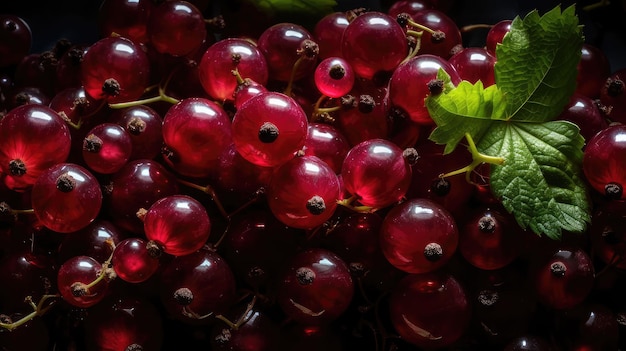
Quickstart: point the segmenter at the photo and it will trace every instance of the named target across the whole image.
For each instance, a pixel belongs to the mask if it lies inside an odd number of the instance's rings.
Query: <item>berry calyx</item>
[[[608,183],[605,187],[605,196],[610,200],[619,200],[622,196],[623,192],[623,188],[621,184],[613,182],[612,183]]]
[[[412,166],[416,165],[420,157],[416,149],[414,148],[406,148],[403,152],[402,156],[407,162],[409,164]]]
[[[176,290],[173,295],[174,299],[178,304],[182,306],[186,306],[190,305],[193,301],[194,299],[194,295],[192,291],[188,288],[184,287]]]
[[[321,196],[316,195],[312,197],[307,201],[306,207],[309,212],[314,215],[318,215],[322,214],[326,210],[326,206],[324,200]]]
[[[616,79],[608,78],[606,82],[606,87],[608,95],[612,97],[617,97],[624,93],[625,86],[624,82],[620,79]]]
[[[478,228],[481,232],[486,233],[492,233],[495,231],[496,227],[496,220],[491,216],[484,216],[479,219],[478,224]]]
[[[298,281],[301,285],[308,285],[313,284],[314,281],[316,276],[315,272],[310,268],[306,267],[301,267],[296,270],[296,277]]]
[[[16,176],[22,176],[26,173],[27,169],[25,164],[22,160],[18,159],[14,159],[9,162],[9,171],[11,175]]]
[[[550,271],[553,276],[557,277],[561,277],[565,276],[567,270],[566,266],[563,262],[557,261],[558,262],[553,262],[550,267]]]
[[[279,136],[279,132],[278,127],[274,124],[270,122],[266,122],[261,125],[258,135],[260,141],[264,143],[271,143],[275,141],[278,137]]]
[[[359,98],[358,105],[357,105],[360,112],[364,114],[371,113],[374,109],[376,105],[374,98],[370,95],[366,94],[363,94],[359,96]]]
[[[146,244],[146,248],[150,257],[157,259],[161,257],[163,253],[163,245],[162,245],[157,242],[153,240],[149,240]],[[148,212],[144,209],[143,217],[145,217],[145,212]]]
[[[60,191],[66,193],[71,192],[76,186],[76,180],[68,173],[63,173],[57,178],[56,183],[56,188]]]
[[[119,83],[114,79],[113,78],[109,78],[104,81],[102,88],[102,92],[107,96],[117,96],[120,94],[121,88]]]
[[[433,96],[437,96],[439,95],[443,92],[444,88],[444,81],[440,79],[433,79],[427,83],[428,89],[431,95]]]
[[[136,117],[132,117],[128,122],[126,126],[126,130],[131,134],[137,136],[135,135],[140,135],[141,133],[145,131],[147,125],[145,121],[140,118]]]
[[[424,255],[427,260],[431,262],[433,262],[437,261],[443,257],[443,249],[440,244],[436,243],[430,243],[425,246],[424,251]]]
[[[83,150],[94,153],[98,153],[102,148],[103,144],[103,140],[94,134],[89,134],[83,141]]]
[[[340,65],[335,65],[331,67],[329,71],[329,76],[333,79],[338,80],[344,77],[346,73],[346,72],[345,68]]]

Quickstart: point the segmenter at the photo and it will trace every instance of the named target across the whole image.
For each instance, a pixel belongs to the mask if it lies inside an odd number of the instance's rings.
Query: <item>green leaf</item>
[[[580,59],[583,40],[582,31],[573,5],[561,12],[559,6],[540,17],[535,9],[522,20],[518,17],[513,20],[510,31],[496,49],[497,62],[495,66],[496,82],[507,100],[507,114],[511,119],[519,121],[544,122],[555,118],[567,103],[576,86],[576,67]]]
[[[446,83],[442,94],[428,96],[425,102],[430,114],[437,126],[431,134],[430,139],[445,146],[445,153],[452,152],[463,138],[467,138],[473,161],[469,166],[446,174],[470,173],[478,164],[485,162],[492,163],[490,182],[492,190],[507,210],[513,213],[521,227],[558,239],[562,231],[583,232],[590,220],[590,203],[581,172],[582,149],[584,141],[576,125],[563,121],[550,121],[559,115],[576,87],[577,65],[580,58],[583,36],[572,6],[563,11],[557,7],[541,17],[535,10],[522,19],[517,18],[513,21],[511,30],[497,47],[496,84],[485,89],[481,83],[461,82],[457,87],[449,88],[450,78],[441,70],[437,77]]]
[[[275,16],[287,14],[298,15],[305,15],[313,17],[320,17],[325,15],[334,11],[334,8],[337,4],[335,0],[247,0],[267,14],[271,16]]]
[[[582,148],[584,141],[576,125],[565,121],[553,121],[542,123],[494,123],[477,146],[481,150],[487,154],[503,156],[506,160],[503,166],[492,165],[490,184],[493,192],[500,199],[507,210],[513,213],[521,227],[530,229],[536,233],[543,233],[549,237],[555,239],[560,237],[562,229],[573,232],[583,232],[590,219],[590,206],[585,185],[581,175]]]
[[[464,138],[468,132],[474,140],[479,140],[494,120],[503,119],[506,107],[501,92],[495,84],[485,89],[480,81],[473,85],[467,81],[463,81],[456,88],[442,94],[426,99],[426,105],[432,117],[438,126],[430,136],[431,140],[441,144],[446,144],[444,153],[449,153],[454,150],[460,140]]]

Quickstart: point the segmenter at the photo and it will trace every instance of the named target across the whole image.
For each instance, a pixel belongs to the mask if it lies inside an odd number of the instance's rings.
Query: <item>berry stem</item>
[[[301,55],[296,61],[293,66],[290,75],[287,86],[284,91],[284,94],[290,97],[292,96],[293,82],[294,84],[296,74],[299,68],[303,61],[308,60],[308,59],[305,55]]]
[[[360,205],[356,206],[352,204],[356,199],[355,195],[348,198],[341,200],[336,200],[337,204],[345,207],[353,211],[360,213],[372,213],[376,211],[377,209],[370,206]]]
[[[455,175],[465,173],[467,182],[469,183],[473,183],[470,178],[472,172],[475,168],[484,163],[500,165],[504,164],[505,160],[504,158],[500,157],[486,155],[478,151],[472,137],[469,133],[465,133],[465,136],[468,142],[468,148],[472,156],[473,161],[467,166],[457,170],[443,174],[438,177],[442,178],[449,177]]]
[[[416,42],[415,41],[415,46],[411,48],[411,49],[407,55],[400,64],[407,62],[412,58],[415,57],[421,48],[421,40],[423,35],[423,31],[421,31],[407,30],[407,35],[409,35],[415,38]]]
[[[237,84],[240,85],[245,83],[245,81],[241,75],[237,68],[234,69],[230,71],[235,77],[237,81]]]
[[[110,238],[105,241],[106,245],[107,243],[112,248],[110,256],[107,259],[102,265],[102,268],[97,277],[91,282],[87,284],[77,282],[72,285],[76,284],[80,285],[80,288],[87,292],[96,285],[108,276],[107,271],[110,269],[112,260],[116,245],[111,238]]]
[[[226,211],[218,197],[216,192],[210,185],[202,186],[192,182],[187,181],[182,179],[178,179],[178,182],[184,185],[197,190],[204,192],[210,196],[217,207],[219,212],[225,219],[229,220],[230,218],[229,214]]]
[[[436,31],[424,25],[418,23],[409,18],[407,22],[408,25],[412,27],[421,31],[425,31],[431,34],[432,35],[436,34]],[[412,30],[408,30],[407,32],[411,31]]]
[[[238,319],[235,323],[234,323],[224,316],[220,314],[215,316],[215,318],[220,320],[229,326],[229,328],[233,330],[237,330],[244,324],[248,321],[250,312],[256,303],[257,299],[257,295],[254,295],[251,301],[247,304],[246,309]]]
[[[477,29],[490,29],[494,26],[491,24],[487,24],[482,23],[478,24],[473,24],[464,26],[460,28],[460,30],[462,33],[466,33]]]
[[[60,295],[43,295],[37,304],[34,303],[31,296],[27,296],[24,301],[29,304],[33,308],[33,312],[30,313],[18,320],[14,322],[10,323],[4,323],[0,322],[0,327],[11,331],[25,324],[34,318],[40,316],[44,314],[54,305],[54,301],[44,306],[47,301],[52,298],[58,298]]]
[[[601,0],[583,7],[583,11],[591,11],[600,8],[610,5],[610,0]]]
[[[163,83],[158,86],[158,95],[153,97],[132,101],[120,103],[109,104],[109,107],[115,109],[119,109],[141,105],[162,101],[172,103],[170,104],[175,104],[179,102],[179,100],[169,96],[165,92],[166,88],[168,85],[173,75],[177,70],[173,69]]]
[[[320,107],[324,101],[328,99],[328,96],[322,94],[318,99],[314,105],[313,110],[311,116],[311,122],[315,122],[319,120],[322,114],[334,112],[340,110],[342,108],[341,104],[331,107],[323,107],[325,108]]]

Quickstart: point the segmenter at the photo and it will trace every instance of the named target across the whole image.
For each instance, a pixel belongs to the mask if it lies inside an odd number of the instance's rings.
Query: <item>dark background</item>
[[[504,19],[511,19],[518,15],[522,16],[536,8],[542,13],[560,4],[565,7],[575,3],[581,22],[584,26],[585,41],[601,48],[610,60],[612,71],[626,67],[626,0],[612,0],[610,5],[591,11],[582,11],[582,7],[596,1],[576,1],[534,0],[508,1],[494,0],[437,0],[447,9],[446,13],[455,20],[459,27],[475,23],[493,24]],[[101,0],[63,0],[51,1],[29,0],[0,0],[0,13],[9,13],[19,15],[29,23],[33,34],[32,52],[39,52],[50,49],[59,38],[66,38],[75,43],[91,43],[98,39],[97,15]],[[338,0],[337,11],[343,11],[357,7],[364,7],[373,10],[385,11],[395,0]],[[482,46],[487,30],[475,30],[464,34],[464,46]],[[204,13],[208,18],[220,11],[220,6],[234,7],[233,3],[242,0],[214,0]],[[255,21],[254,17],[248,20]]]

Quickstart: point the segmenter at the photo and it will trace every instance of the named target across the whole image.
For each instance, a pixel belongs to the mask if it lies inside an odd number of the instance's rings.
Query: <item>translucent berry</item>
[[[33,186],[31,193],[33,209],[40,222],[46,227],[54,231],[64,233],[74,232],[87,226],[96,218],[102,205],[102,194],[99,182],[88,170],[76,164],[68,163],[61,163],[51,167],[42,173]]]
[[[298,103],[288,96],[277,92],[266,92],[253,97],[244,104],[235,114],[232,124],[232,134],[236,149],[249,162],[262,166],[276,166],[284,163],[294,157],[295,153],[303,147],[306,137],[308,124],[306,115]]]

